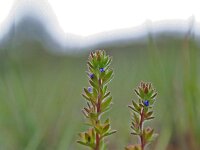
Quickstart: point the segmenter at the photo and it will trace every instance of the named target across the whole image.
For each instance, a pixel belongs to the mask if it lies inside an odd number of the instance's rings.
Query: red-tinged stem
[[[100,142],[100,136],[97,132],[96,135],[96,145],[95,150],[99,150]],[[100,99],[98,98],[97,108],[97,112],[98,114],[101,110],[101,108],[100,105],[101,107],[100,103]],[[97,123],[99,120],[98,118]]]
[[[141,145],[141,150],[144,150],[145,144],[144,138],[143,135],[143,128],[144,114],[144,109],[143,107],[141,112],[140,116],[141,114],[140,125],[140,133],[141,131],[140,135]]]
[[[96,133],[96,145],[95,150],[99,150],[100,142],[100,138],[98,133]]]
[[[94,150],[99,150],[100,148],[100,141],[101,139],[99,134],[97,132],[96,135],[96,145]],[[101,97],[99,94],[97,102],[97,113],[98,115],[101,111]],[[99,87],[101,84],[100,79],[99,81]],[[99,118],[98,116],[97,122],[99,122]],[[99,91],[100,93],[100,88]]]

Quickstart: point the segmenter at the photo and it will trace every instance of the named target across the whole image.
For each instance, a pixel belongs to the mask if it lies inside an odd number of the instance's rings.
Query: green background
[[[19,45],[11,43],[1,49],[0,54],[0,150],[86,150],[86,148],[76,143],[79,132],[83,131],[88,127],[83,124],[85,120],[80,110],[85,106],[85,102],[81,95],[83,87],[88,87],[88,83],[86,73],[87,68],[86,63],[89,52],[96,49],[104,49],[114,59],[111,66],[114,70],[114,78],[110,84],[109,88],[113,96],[113,100],[114,104],[110,112],[106,114],[110,116],[112,128],[118,130],[117,133],[107,138],[108,145],[108,149],[113,150],[122,150],[127,144],[136,143],[137,139],[130,135],[130,112],[127,106],[132,100],[136,99],[133,89],[138,85],[140,81],[150,81],[158,92],[157,102],[155,104],[155,119],[149,125],[154,127],[159,136],[156,141],[149,148],[156,150],[195,150],[200,149],[200,98],[200,53],[197,40],[194,36],[190,35],[178,36],[170,35],[166,35],[155,37],[149,34],[146,40],[136,41],[132,40],[113,42],[92,47],[84,48],[75,54],[67,54],[63,55],[50,53],[43,43],[37,41],[25,42]]]

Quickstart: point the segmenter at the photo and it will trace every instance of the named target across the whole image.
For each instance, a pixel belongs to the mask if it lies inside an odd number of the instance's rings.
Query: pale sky
[[[186,20],[191,16],[195,17],[195,20],[199,22],[200,20],[200,0],[137,0],[34,0],[34,2],[41,3],[45,1],[49,3],[55,14],[57,18],[59,24],[62,30],[66,33],[71,33],[76,35],[85,36],[93,35],[101,32],[110,31],[118,29],[124,29],[128,28],[137,27],[142,24],[147,20],[151,20],[153,22],[159,21],[176,20]],[[13,7],[13,4],[21,0],[0,0],[0,26],[5,21],[8,16],[10,11]],[[29,2],[32,0],[26,0]]]

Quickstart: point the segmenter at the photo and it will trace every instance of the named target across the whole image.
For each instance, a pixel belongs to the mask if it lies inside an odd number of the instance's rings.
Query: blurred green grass
[[[65,55],[61,56],[46,53],[45,48],[39,43],[35,43],[24,47],[10,47],[7,49],[2,49],[0,55],[0,149],[7,150],[82,150],[86,149],[76,143],[77,138],[77,134],[87,127],[83,125],[84,119],[81,110],[85,103],[81,95],[82,90],[84,86],[88,86],[86,74],[86,64],[88,52],[82,53],[80,55],[70,56]],[[151,81],[159,93],[155,109],[155,114],[156,118],[153,122],[152,126],[154,126],[159,134],[157,141],[151,147],[155,150],[175,149],[186,150],[191,149],[195,150],[200,149],[199,141],[200,141],[200,72],[200,52],[195,39],[190,37],[180,38],[155,39],[150,35],[147,41],[143,43],[125,43],[109,45],[99,45],[97,49],[105,49],[113,58],[113,65],[115,76],[110,86],[110,89],[114,98],[114,104],[110,113],[113,129],[118,129],[118,133],[107,139],[109,142],[109,149],[116,150],[122,150],[126,144],[137,142],[130,136],[130,113],[127,107],[131,100],[136,98],[132,89],[137,86],[140,81]]]

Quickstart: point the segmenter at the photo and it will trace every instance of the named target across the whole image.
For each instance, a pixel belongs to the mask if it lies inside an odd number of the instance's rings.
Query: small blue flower
[[[93,90],[92,87],[88,87],[88,92],[91,93],[92,93]]]
[[[90,74],[89,76],[92,80],[94,78],[94,74]]]
[[[105,71],[104,68],[100,68],[100,72],[104,72]]]
[[[147,107],[149,106],[149,101],[148,100],[144,100],[143,104]]]

